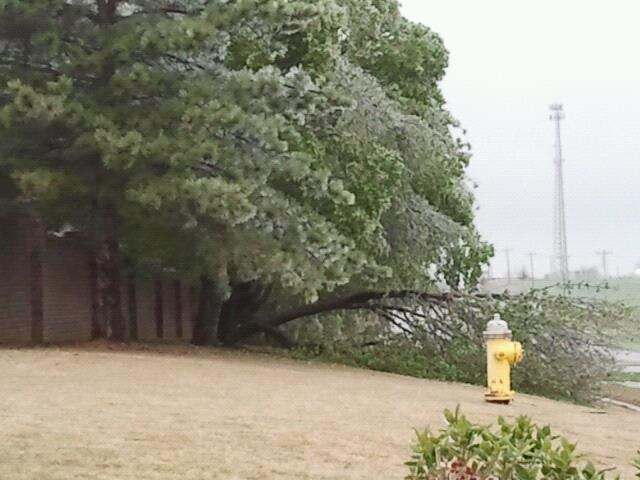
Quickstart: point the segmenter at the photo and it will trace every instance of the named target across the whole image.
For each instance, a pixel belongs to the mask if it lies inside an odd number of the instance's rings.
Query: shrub
[[[541,479],[558,480],[605,480],[607,470],[598,470],[589,462],[582,464],[581,458],[575,454],[575,445],[564,438],[553,435],[549,427],[538,427],[527,417],[521,416],[511,424],[501,417],[498,421],[498,428],[494,429],[472,423],[457,408],[455,412],[445,411],[446,428],[436,435],[429,431],[417,432],[417,441],[412,458],[407,464],[410,472],[405,480],[537,480]],[[636,465],[640,469],[640,459]]]

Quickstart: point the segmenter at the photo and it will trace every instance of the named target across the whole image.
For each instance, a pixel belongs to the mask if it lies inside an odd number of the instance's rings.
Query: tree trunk
[[[433,294],[408,290],[392,291],[393,292],[371,291],[361,292],[342,297],[325,300],[321,300],[311,304],[304,305],[278,313],[263,314],[246,323],[237,324],[226,338],[227,345],[233,345],[248,337],[260,332],[273,332],[273,328],[283,325],[294,320],[337,310],[343,310],[371,308],[370,302],[386,299],[394,299],[412,297],[442,302],[448,301],[455,298],[455,294]]]
[[[114,24],[115,15],[120,0],[97,0],[99,19],[101,24]]]
[[[222,343],[227,344],[227,339],[231,333],[241,324],[249,323],[253,320],[255,315],[266,301],[266,289],[258,282],[255,281],[251,282],[243,282],[232,285],[230,297],[224,303],[221,310],[220,321],[218,329],[218,338]]]
[[[125,319],[122,311],[121,292],[121,277],[118,254],[119,248],[116,232],[116,216],[114,207],[110,205],[98,209],[98,218],[99,226],[96,250],[96,260],[95,265],[96,271],[99,323],[101,331],[96,332],[99,336],[108,338],[114,341],[122,341],[126,340]]]
[[[138,341],[137,302],[137,293],[136,278],[134,274],[129,274],[127,278],[127,297],[128,303],[127,307],[129,320],[129,336],[132,341]]]
[[[259,281],[240,282],[233,286],[230,297],[222,306],[219,328],[219,338],[222,343],[228,346],[233,346],[233,333],[242,326],[252,324],[259,312],[263,310],[269,299],[272,289],[270,285],[265,285]],[[294,343],[281,328],[263,325],[258,333],[263,333],[267,339],[271,339],[281,346],[287,348],[292,348]]]
[[[191,343],[195,345],[216,345],[218,342],[218,328],[222,306],[224,301],[224,292],[220,285],[207,276],[200,277],[200,288],[198,310],[194,320],[193,330]]]

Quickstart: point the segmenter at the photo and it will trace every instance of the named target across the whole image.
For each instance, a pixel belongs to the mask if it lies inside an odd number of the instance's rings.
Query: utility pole
[[[555,125],[554,164],[554,206],[553,239],[553,264],[552,273],[559,277],[563,283],[569,281],[569,275],[567,245],[566,231],[565,210],[563,172],[562,163],[563,165],[560,122],[564,117],[563,108],[561,104],[553,104],[550,106],[551,114],[550,118],[554,121]]]
[[[530,267],[531,287],[532,288],[536,287],[535,286],[535,282],[534,265],[533,258],[535,254],[536,253],[530,252],[529,255]]]
[[[510,257],[510,249],[508,248],[507,247],[504,251],[506,255],[507,269],[507,284],[510,285],[511,283],[511,276]]]
[[[607,269],[607,256],[613,254],[613,252],[604,250],[603,250],[596,252],[597,255],[601,255],[602,259],[603,278],[606,279],[608,278]]]

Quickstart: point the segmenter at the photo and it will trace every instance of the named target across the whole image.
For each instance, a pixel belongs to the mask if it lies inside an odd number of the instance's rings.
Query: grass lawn
[[[591,455],[601,467],[617,466],[629,478],[633,477],[629,464],[640,444],[639,414],[613,406],[604,411],[521,394],[511,406],[484,403],[482,387],[444,383],[338,366],[282,360],[263,355],[187,347],[131,347],[116,351],[90,345],[71,349],[0,349],[1,380],[0,392],[0,479],[21,480],[115,479],[119,480],[304,479],[402,479],[406,473],[404,462],[409,459],[414,428],[441,428],[443,409],[459,407],[473,421],[494,424],[499,414],[510,418],[525,413],[541,424],[550,424],[556,432],[578,442],[579,451]]]
[[[640,382],[640,372],[617,372],[612,375],[612,380],[616,381],[620,381],[622,382],[627,381],[636,382]]]

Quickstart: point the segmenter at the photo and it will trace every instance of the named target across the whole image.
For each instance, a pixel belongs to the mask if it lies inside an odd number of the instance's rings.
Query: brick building
[[[95,271],[88,251],[73,234],[59,237],[46,232],[40,223],[29,217],[10,215],[0,218],[0,344],[38,344],[83,341],[91,339],[97,316]],[[192,291],[179,281],[167,275],[160,275],[155,280],[141,281],[126,280],[122,282],[123,311],[127,321],[129,338],[145,341],[161,339],[177,340],[190,338],[194,300]]]

